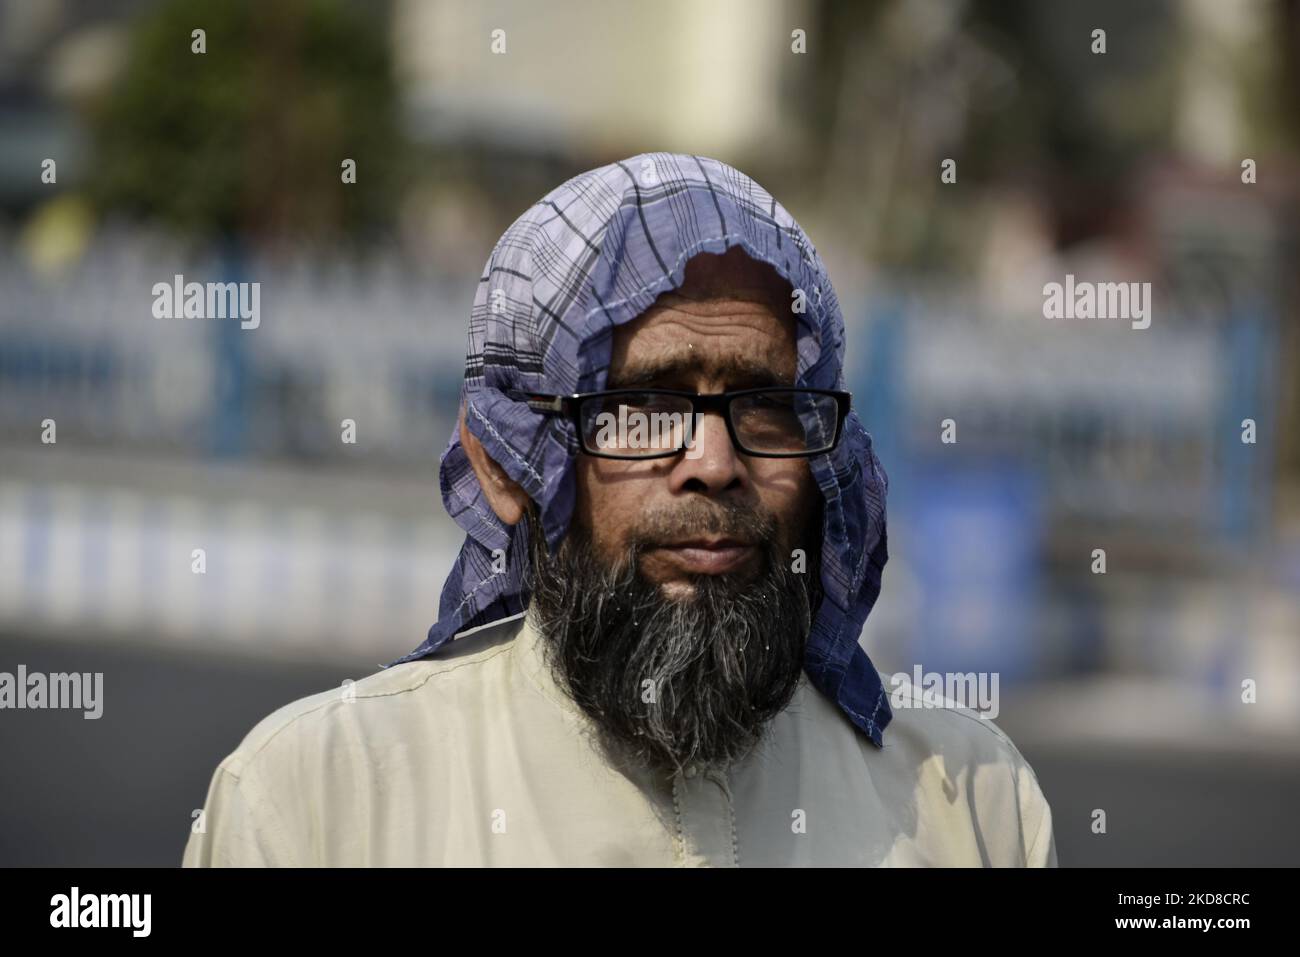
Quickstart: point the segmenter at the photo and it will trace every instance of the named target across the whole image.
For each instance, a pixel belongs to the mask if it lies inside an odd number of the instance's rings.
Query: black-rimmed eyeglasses
[[[562,395],[514,392],[536,412],[567,416],[573,423],[585,454],[618,459],[646,459],[672,456],[686,450],[689,456],[701,413],[722,413],[734,446],[748,456],[776,458],[805,457],[832,451],[839,442],[844,420],[851,408],[851,392],[791,387],[763,387],[711,394],[662,389],[620,389]]]

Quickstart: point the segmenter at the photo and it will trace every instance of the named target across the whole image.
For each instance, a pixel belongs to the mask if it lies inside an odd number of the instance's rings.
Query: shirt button
[[[692,779],[696,777],[698,773],[698,768],[693,764],[688,766],[684,770],[684,776],[689,779]]]

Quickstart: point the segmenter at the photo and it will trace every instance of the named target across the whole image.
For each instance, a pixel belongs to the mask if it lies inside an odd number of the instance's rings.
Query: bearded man
[[[894,714],[883,682],[858,640],[886,564],[885,476],[843,383],[843,318],[823,264],[801,227],[769,194],[743,174],[713,159],[649,153],[582,174],[535,203],[499,240],[482,275],[473,307],[459,426],[441,459],[442,498],[467,537],[443,592],[439,620],[416,651],[352,686],[299,700],[264,719],[216,770],[206,804],[206,829],[186,847],[186,865],[699,866],[1055,866],[1050,809],[1027,762],[995,724],[948,702],[912,698]]]

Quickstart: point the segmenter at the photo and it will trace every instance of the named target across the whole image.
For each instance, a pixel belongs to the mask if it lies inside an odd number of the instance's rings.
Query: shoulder
[[[386,736],[401,736],[407,723],[418,716],[437,722],[440,711],[452,718],[457,700],[505,669],[520,625],[520,615],[461,633],[430,657],[386,668],[369,676],[290,702],[259,721],[220,766],[228,773],[238,777],[253,763],[263,763],[288,750],[300,751],[305,747],[327,748],[330,744],[360,744],[362,738],[380,742]]]
[[[374,801],[383,800],[396,779],[390,769],[411,766],[411,754],[419,754],[430,788],[450,779],[444,772],[465,758],[465,706],[508,679],[510,654],[519,623],[508,619],[459,635],[431,657],[394,666],[357,681],[291,702],[259,721],[215,770],[205,802],[207,829],[191,836],[183,860],[188,866],[281,864],[299,866],[364,854],[348,822],[365,822]]]
[[[1033,768],[1010,737],[992,718],[997,712],[996,684],[990,700],[979,694],[978,704],[991,707],[986,714],[961,705],[946,689],[933,687],[919,688],[901,676],[881,675],[894,717],[884,733],[883,757],[897,766],[908,768],[921,786],[928,786],[947,796],[965,790],[971,808],[978,816],[1016,822],[1021,840],[1020,852],[1029,865],[1055,863],[1050,808]],[[974,701],[967,690],[955,695],[964,701]],[[974,680],[974,675],[953,677]]]
[[[992,686],[993,700],[978,702],[992,705],[992,709],[985,712],[977,711],[960,703],[980,694],[977,675],[955,676],[963,693],[958,696],[949,696],[950,688],[914,685],[906,676],[881,673],[881,678],[893,717],[884,735],[886,744],[916,752],[918,756],[927,754],[1013,765],[1026,762],[1012,740],[992,719],[997,714],[996,685]]]

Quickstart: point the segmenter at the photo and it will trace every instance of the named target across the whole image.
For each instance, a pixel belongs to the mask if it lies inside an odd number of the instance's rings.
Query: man
[[[190,837],[186,865],[892,865],[1053,866],[1056,862],[1050,811],[1027,762],[994,724],[956,706],[891,708],[880,676],[857,641],[886,563],[883,473],[843,386],[843,321],[822,262],[798,224],[759,185],[719,161],[650,153],[588,172],[555,189],[511,226],[489,257],[473,307],[460,424],[441,460],[443,500],[467,536],[426,643],[380,674],[289,705],[262,721],[218,768],[207,799],[205,832]]]

